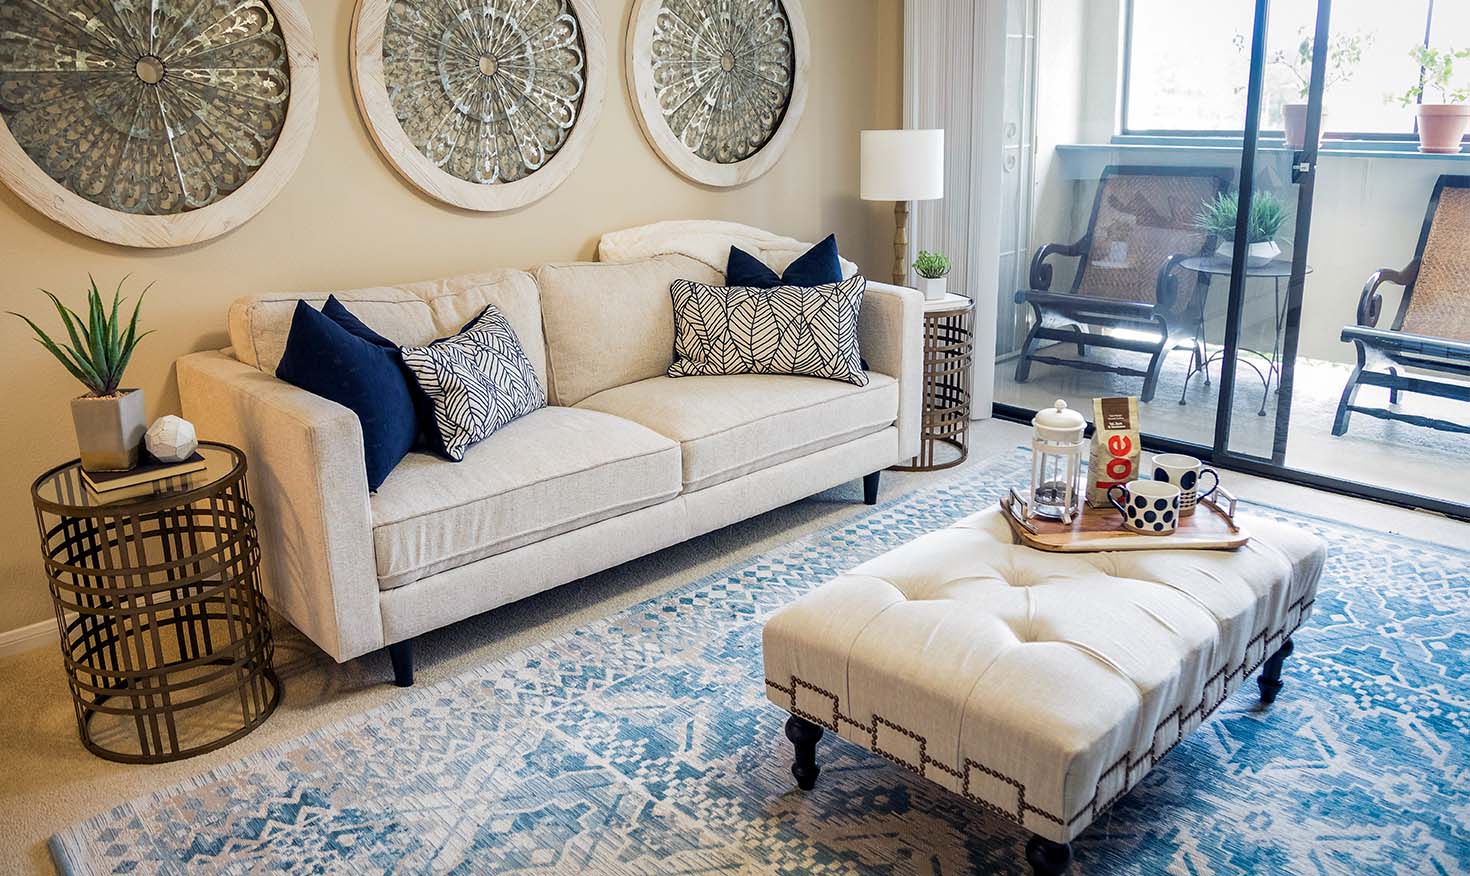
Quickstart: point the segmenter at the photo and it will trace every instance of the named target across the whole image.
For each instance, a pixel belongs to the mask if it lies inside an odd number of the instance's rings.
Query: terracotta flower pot
[[[1418,107],[1420,151],[1424,153],[1443,154],[1460,153],[1462,139],[1470,122],[1470,105],[1452,104],[1423,104]]]
[[[1298,150],[1304,148],[1308,105],[1304,103],[1289,103],[1282,106],[1285,137],[1285,144],[1288,149]],[[1324,110],[1322,117],[1322,131],[1325,131],[1327,114]],[[1321,132],[1319,130],[1319,146]]]
[[[82,468],[91,471],[121,471],[130,469],[137,464],[140,448],[147,426],[145,415],[143,391],[135,389],[119,389],[116,395],[106,398],[84,396],[71,400],[71,409]]]

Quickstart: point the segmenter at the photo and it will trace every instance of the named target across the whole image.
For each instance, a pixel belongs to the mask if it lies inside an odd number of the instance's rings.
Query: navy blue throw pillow
[[[435,419],[432,399],[422,390],[412,372],[403,362],[398,344],[382,336],[369,327],[353,314],[333,296],[329,297],[320,312],[339,326],[355,336],[376,346],[390,351],[400,365],[413,402],[413,407],[423,444],[432,452],[443,455],[443,442]]]
[[[329,295],[320,312],[349,333],[376,346],[397,350],[397,344],[374,331],[353,314],[333,296]]]
[[[733,287],[772,288],[784,285],[806,288],[843,282],[843,278],[836,238],[834,233],[816,244],[789,265],[783,275],[779,276],[767,266],[754,257],[736,247],[731,247],[727,263],[726,286]]]
[[[303,301],[297,301],[284,353],[275,374],[286,382],[347,407],[358,416],[362,428],[368,490],[375,491],[401,459],[411,450],[418,432],[418,422],[398,350],[385,348],[354,334]]]

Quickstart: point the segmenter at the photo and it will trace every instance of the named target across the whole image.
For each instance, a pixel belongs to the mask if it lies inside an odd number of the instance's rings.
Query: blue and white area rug
[[[895,500],[872,512],[493,665],[405,696],[350,722],[259,754],[180,786],[115,808],[53,837],[53,855],[68,874],[667,874],[674,873],[869,874],[1022,874],[1025,833],[890,762],[829,736],[821,745],[823,773],[815,792],[801,793],[792,784],[783,713],[764,699],[760,629],[768,614],[849,566],[992,503],[1009,484],[1025,481],[1029,457],[1017,452],[927,492]],[[1280,700],[1262,710],[1248,684],[1076,841],[1077,874],[1461,874],[1470,872],[1470,553],[1258,506],[1253,512],[1287,519],[1328,539],[1332,551],[1313,616],[1299,633]]]

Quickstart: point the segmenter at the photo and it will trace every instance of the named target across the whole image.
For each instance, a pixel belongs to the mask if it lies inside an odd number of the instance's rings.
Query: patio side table
[[[133,488],[98,493],[85,483],[77,459],[54,468],[35,480],[31,491],[40,533],[43,559],[60,633],[62,653],[82,745],[101,758],[128,763],[161,763],[185,758],[219,748],[249,733],[270,715],[280,700],[281,686],[273,667],[273,643],[266,604],[259,585],[260,556],[254,513],[246,493],[246,459],[240,450],[224,444],[200,443],[207,469]]]
[[[1237,358],[1257,373],[1263,383],[1263,394],[1258,416],[1265,416],[1274,377],[1279,392],[1281,376],[1281,354],[1283,346],[1283,333],[1287,319],[1287,300],[1283,297],[1282,280],[1291,278],[1292,264],[1289,260],[1277,259],[1266,264],[1246,267],[1247,279],[1262,278],[1272,280],[1274,293],[1274,320],[1273,347],[1269,356],[1260,351],[1245,347],[1238,348],[1241,353],[1249,353],[1259,357],[1266,366],[1265,372],[1250,359]],[[1210,276],[1231,276],[1232,260],[1212,255],[1183,259],[1178,265],[1185,270]],[[1210,355],[1202,362],[1197,361],[1197,355],[1193,355],[1180,397],[1179,404],[1184,406],[1190,381],[1195,374],[1204,372],[1206,386],[1210,384],[1208,370],[1209,365],[1224,359],[1224,349]],[[1307,265],[1305,273],[1312,274],[1313,268]]]
[[[934,471],[958,465],[967,458],[972,389],[973,334],[972,323],[974,304],[970,298],[947,292],[941,299],[925,302],[923,323],[924,329],[923,361],[924,377],[923,406],[919,455],[906,464],[892,467],[897,471]]]

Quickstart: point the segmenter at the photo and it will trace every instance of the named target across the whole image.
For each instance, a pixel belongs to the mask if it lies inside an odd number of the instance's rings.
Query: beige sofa
[[[443,280],[334,293],[375,331],[404,344],[418,344],[453,333],[491,302],[508,316],[547,390],[551,406],[522,418],[471,449],[458,465],[420,452],[407,456],[373,495],[366,488],[360,423],[350,410],[274,378],[297,298],[322,303],[327,293],[258,296],[235,301],[229,315],[230,349],[186,356],[177,363],[183,413],[204,437],[244,448],[262,547],[263,583],[271,605],[339,662],[388,646],[399,684],[411,683],[413,637],[863,476],[869,503],[876,500],[877,472],[917,453],[921,400],[921,298],[916,291],[870,282],[860,317],[861,349],[873,377],[866,388],[816,378],[765,376],[667,378],[674,338],[669,283],[678,278],[723,283],[720,273],[685,255],[664,255],[628,263],[550,264],[531,272],[500,270]]]

